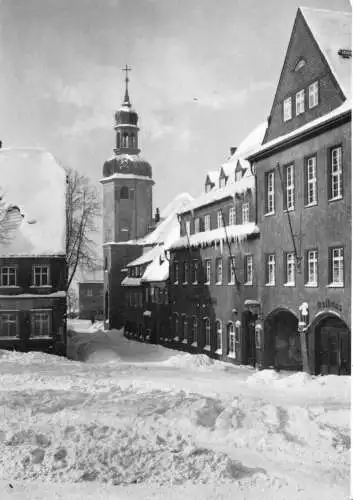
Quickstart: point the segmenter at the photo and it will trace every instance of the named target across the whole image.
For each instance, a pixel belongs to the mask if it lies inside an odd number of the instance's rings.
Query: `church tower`
[[[121,310],[123,311],[121,282],[125,275],[122,271],[126,264],[141,254],[141,247],[134,242],[146,235],[152,223],[152,190],[154,183],[152,179],[152,167],[140,156],[139,141],[138,115],[131,105],[128,86],[129,82],[128,73],[131,69],[126,65],[124,69],[125,75],[125,93],[122,105],[115,113],[115,141],[114,156],[105,162],[103,168],[103,177],[100,181],[103,187],[103,250],[105,265],[105,315],[109,322],[111,327],[117,328],[122,326]]]

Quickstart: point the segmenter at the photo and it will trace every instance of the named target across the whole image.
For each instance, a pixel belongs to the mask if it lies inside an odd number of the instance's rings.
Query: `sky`
[[[154,181],[154,207],[162,208],[178,193],[187,191],[193,196],[201,194],[207,171],[218,169],[227,157],[231,146],[237,146],[246,135],[269,115],[271,106],[298,5],[296,0],[170,0],[0,0],[0,139],[5,147],[19,146],[42,147],[54,154],[64,166],[72,167],[87,175],[96,183],[101,179],[103,162],[112,156],[115,140],[112,117],[124,99],[124,76],[121,69],[125,64],[130,64],[130,94],[132,105],[139,114],[141,155],[152,165]],[[351,7],[348,0],[303,0],[303,6],[349,11]]]

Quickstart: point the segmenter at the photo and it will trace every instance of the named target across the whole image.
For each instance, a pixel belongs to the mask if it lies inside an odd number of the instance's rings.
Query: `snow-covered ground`
[[[277,499],[347,499],[349,495],[350,445],[350,377],[313,377],[300,373],[291,374],[222,364],[201,355],[182,354],[165,348],[127,340],[117,331],[104,332],[84,321],[75,320],[70,325],[76,331],[69,339],[69,360],[40,353],[25,354],[0,351],[0,400],[2,416],[0,430],[0,499],[7,499],[164,499],[168,500]]]

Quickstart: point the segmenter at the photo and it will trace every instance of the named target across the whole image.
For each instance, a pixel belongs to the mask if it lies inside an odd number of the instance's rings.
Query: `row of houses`
[[[177,349],[203,353],[233,363],[251,364],[263,368],[303,370],[313,373],[350,374],[351,282],[351,14],[315,9],[300,8],[297,13],[269,117],[244,139],[238,148],[231,148],[230,156],[221,168],[206,175],[203,192],[195,199],[185,196],[183,206],[173,205],[172,223],[162,210],[160,219],[150,222],[148,234],[134,234],[132,238],[105,240],[105,314],[112,327],[125,326],[126,335],[165,344]],[[109,202],[108,187],[114,184],[118,216],[127,203],[119,200],[119,190],[131,179],[143,181],[143,175],[118,169],[106,175],[102,182],[106,191],[105,200]],[[116,129],[120,131],[130,125],[119,111]],[[130,152],[118,148],[114,162],[121,161],[121,154]],[[112,311],[119,301],[119,315],[115,317]],[[105,227],[109,229],[111,215],[107,215]],[[115,279],[115,296],[112,285]]]

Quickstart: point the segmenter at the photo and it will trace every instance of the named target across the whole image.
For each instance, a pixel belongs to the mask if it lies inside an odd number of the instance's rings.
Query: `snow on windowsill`
[[[286,287],[294,287],[296,286],[295,283],[291,282],[289,283],[284,283],[283,286]]]
[[[173,338],[174,341],[179,342],[179,337],[177,336]]]
[[[344,287],[344,283],[342,282],[338,282],[336,283],[334,282],[329,284],[328,283],[327,288],[342,288]]]
[[[244,286],[252,286],[253,284],[253,282],[246,282],[245,281]]]
[[[38,336],[34,335],[29,337],[29,341],[33,340],[37,340],[41,339],[46,340],[53,340],[53,337],[51,336]]]
[[[312,288],[314,288],[318,287],[318,283],[316,282],[307,282],[309,283],[305,283],[305,287]]]
[[[222,355],[222,349],[217,349],[215,352],[215,354],[220,355]]]
[[[206,351],[210,351],[211,350],[210,345],[207,345],[206,347],[205,345],[203,349]]]
[[[0,336],[0,341],[3,340],[15,340],[20,341],[20,337],[18,336]]]
[[[336,201],[343,200],[343,196],[341,195],[339,196],[337,196],[329,199],[328,202],[332,202]]]
[[[182,343],[185,344],[189,343],[188,342],[187,339],[183,339]]]
[[[52,285],[31,285],[30,288],[41,289],[47,289],[52,288]]]
[[[304,208],[309,208],[315,206],[319,205],[318,204],[318,202],[316,201],[314,202],[309,203],[305,205],[304,204]]]
[[[275,215],[275,211],[271,211],[271,212],[264,213],[264,217],[268,217],[274,215]]]
[[[229,353],[228,352],[227,357],[232,359],[236,359],[236,354],[234,353]]]
[[[18,289],[22,287],[15,285],[0,285],[0,289]]]
[[[190,345],[193,347],[197,347],[197,342],[194,342]]]
[[[265,286],[267,287],[271,287],[275,286],[275,283],[266,283]]]

